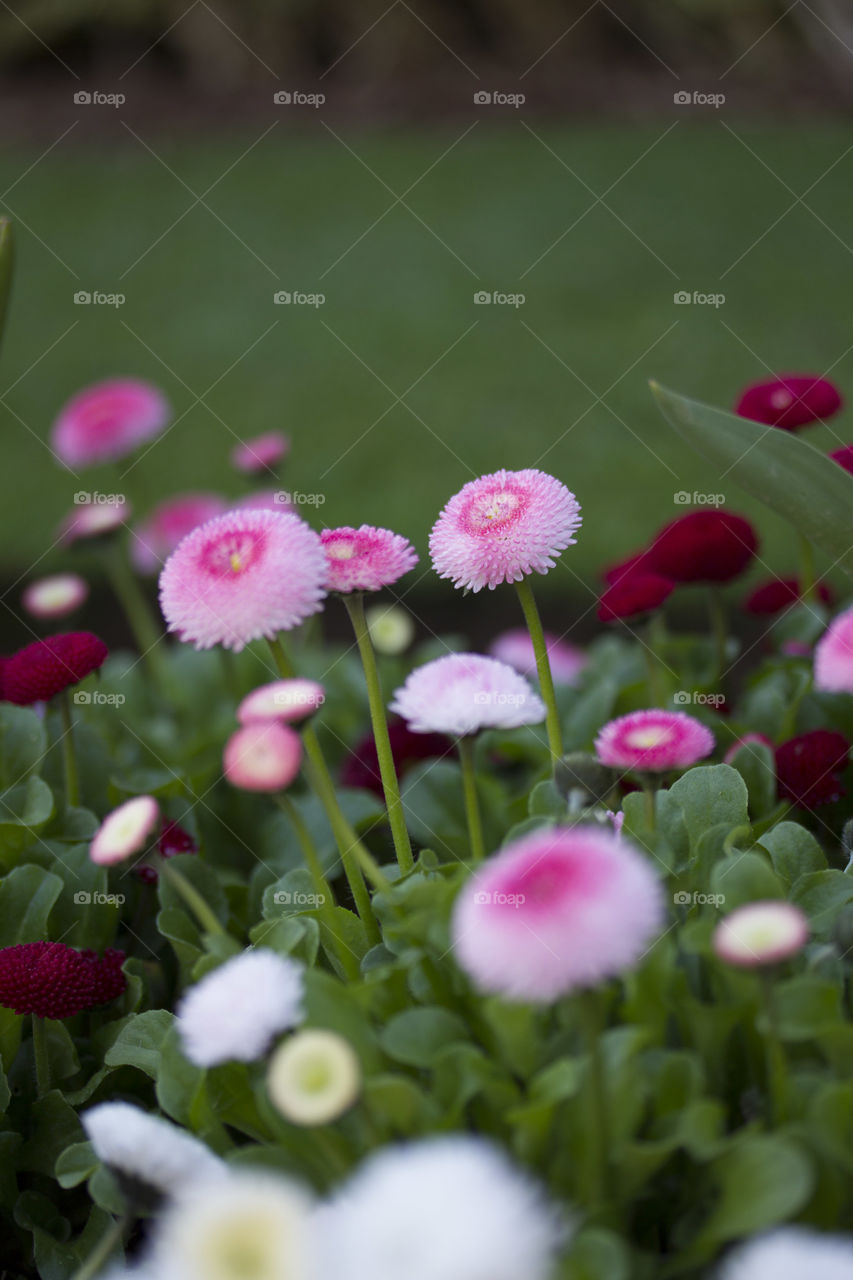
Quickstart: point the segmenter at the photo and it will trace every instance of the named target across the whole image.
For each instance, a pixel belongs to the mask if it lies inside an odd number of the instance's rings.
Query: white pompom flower
[[[265,949],[254,949],[234,957],[207,975],[184,995],[177,1009],[177,1025],[184,1054],[198,1066],[207,1067],[231,1060],[254,1061],[263,1055],[276,1035],[301,1023],[305,1014],[302,1005],[304,990],[303,967],[295,961]]]
[[[166,1195],[172,1195],[189,1183],[223,1175],[226,1166],[204,1143],[161,1117],[149,1114],[130,1104],[122,1102],[107,1102],[88,1109],[81,1118],[84,1129],[96,1155],[117,1177],[121,1184],[140,1184]]]
[[[335,1032],[322,1029],[307,1029],[295,1033],[281,1044],[271,1057],[267,1078],[267,1088],[271,1099],[279,1111],[292,1123],[305,1126],[315,1126],[331,1123],[346,1111],[357,1099],[361,1083],[361,1071],[358,1057],[349,1043]]]
[[[736,1248],[726,1259],[718,1273],[719,1280],[805,1280],[849,1280],[853,1275],[853,1236],[825,1235],[813,1230],[799,1227],[783,1227],[749,1241]]]

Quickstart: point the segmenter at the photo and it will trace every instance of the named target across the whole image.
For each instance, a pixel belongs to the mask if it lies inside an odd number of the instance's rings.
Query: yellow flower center
[[[664,726],[649,726],[649,727],[635,730],[628,734],[627,741],[631,746],[643,749],[653,748],[669,740],[671,733],[670,729]]]

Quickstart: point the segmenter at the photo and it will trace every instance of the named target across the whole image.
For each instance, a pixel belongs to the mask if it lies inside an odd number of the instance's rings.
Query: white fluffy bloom
[[[294,1124],[312,1126],[328,1124],[345,1112],[357,1098],[361,1083],[361,1070],[358,1057],[349,1042],[335,1032],[319,1029],[308,1029],[296,1033],[277,1047],[270,1060],[267,1078],[267,1088],[272,1101],[281,1113]]]
[[[187,1185],[204,1178],[215,1177],[224,1171],[225,1165],[205,1144],[163,1118],[149,1114],[130,1104],[121,1102],[109,1102],[95,1106],[81,1116],[82,1124],[96,1154],[103,1163],[127,1178],[140,1181],[165,1194],[173,1194]]]
[[[241,1171],[230,1173],[227,1178],[191,1188],[171,1202],[158,1223],[148,1264],[158,1280],[313,1280],[315,1274],[311,1254],[311,1222],[313,1203],[308,1193],[293,1181],[269,1173]]]
[[[318,1214],[316,1228],[320,1280],[479,1280],[546,1280],[564,1235],[564,1227],[536,1183],[515,1167],[504,1153],[483,1140],[462,1136],[448,1136],[386,1149],[368,1158],[354,1176]]]
[[[784,1227],[745,1243],[732,1252],[720,1268],[718,1280],[834,1280],[849,1280],[853,1275],[853,1236],[822,1235],[813,1230],[796,1227]]]
[[[207,975],[184,995],[177,1009],[177,1024],[184,1053],[194,1064],[205,1067],[231,1060],[252,1061],[262,1056],[277,1033],[298,1025],[303,1019],[303,967],[296,962],[269,950],[249,950],[227,962]]]
[[[445,733],[455,737],[471,734],[485,728],[507,729],[542,722],[545,718],[544,704],[525,678],[505,663],[479,654],[451,654],[425,664],[411,672],[403,686],[396,691],[390,709],[403,717],[412,731]]]

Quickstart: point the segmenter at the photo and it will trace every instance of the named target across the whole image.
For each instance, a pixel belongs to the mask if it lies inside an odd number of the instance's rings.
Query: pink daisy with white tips
[[[535,468],[516,471],[502,470],[471,481],[449,500],[434,526],[429,540],[433,566],[439,577],[450,579],[455,587],[476,592],[508,582],[519,582],[532,573],[546,574],[555,564],[557,555],[577,540],[572,536],[581,525],[580,506],[571,491],[557,479]]]
[[[715,739],[710,730],[696,719],[684,713],[659,709],[635,711],[610,722],[600,730],[595,746],[598,757],[602,763],[617,769],[659,772],[688,768],[714,751]]]
[[[73,396],[62,409],[52,428],[51,445],[58,458],[71,470],[123,458],[143,443],[159,435],[165,427],[171,415],[170,407],[161,390],[141,380],[116,378],[93,384]]]
[[[65,617],[82,606],[89,594],[88,584],[76,574],[69,573],[49,576],[32,582],[24,590],[21,597],[22,606],[34,617],[45,620],[51,620]]]
[[[192,531],[172,554],[160,575],[160,603],[169,630],[201,650],[218,644],[238,652],[254,639],[274,638],[279,631],[290,630],[321,609],[326,593],[327,564],[319,535],[294,514],[259,510],[237,510],[216,518]]]
[[[91,861],[97,865],[108,866],[119,863],[139,852],[146,846],[159,818],[159,805],[154,797],[145,795],[129,800],[110,813],[104,820],[96,832],[91,844],[89,854]]]
[[[405,720],[410,730],[419,733],[441,733],[460,738],[488,728],[514,728],[524,725],[541,723],[545,717],[545,705],[524,677],[505,664],[479,654],[450,654],[415,669],[394,695],[390,708]]]
[[[853,692],[853,607],[835,617],[815,648],[814,661],[814,679],[816,689],[827,692]]]
[[[229,738],[224,751],[224,773],[230,784],[245,790],[267,792],[279,791],[289,786],[299,773],[302,757],[302,744],[299,735],[285,725],[273,720],[251,722],[241,727]]]
[[[802,911],[792,904],[784,901],[769,900],[751,903],[736,909],[721,920],[716,927],[712,941],[713,950],[720,959],[738,967],[758,967],[779,962],[801,951],[808,939],[809,933],[808,919]]]
[[[160,504],[132,530],[130,542],[130,554],[133,564],[140,572],[148,574],[158,572],[166,559],[192,530],[226,511],[227,503],[219,495],[206,493],[187,493],[168,500]]]
[[[238,721],[244,725],[262,721],[298,722],[316,713],[325,701],[325,691],[321,684],[305,678],[293,678],[271,682],[256,689],[246,696],[239,705],[236,713]]]
[[[392,584],[414,567],[419,560],[414,548],[407,539],[386,529],[362,524],[359,528],[345,527],[322,530],[321,537],[329,567],[328,587],[330,591],[345,593],[356,591],[375,591]]]

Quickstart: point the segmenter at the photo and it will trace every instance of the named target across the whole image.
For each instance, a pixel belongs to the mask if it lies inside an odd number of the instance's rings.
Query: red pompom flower
[[[49,700],[66,688],[76,684],[102,665],[108,655],[108,650],[103,641],[89,631],[63,633],[31,643],[11,656],[6,662],[3,670],[2,695],[4,700],[23,706]]]
[[[125,959],[124,952],[108,948],[101,959],[91,950],[78,950],[58,942],[38,941],[0,949],[0,1004],[21,1015],[30,1014],[51,1019],[64,1019],[106,1003],[123,993],[126,987],[126,980],[121,967]]]
[[[797,579],[771,579],[758,585],[748,596],[744,602],[744,611],[757,615],[771,615],[776,614],[796,603],[801,597],[801,588]],[[817,588],[818,596],[823,603],[831,604],[833,599],[832,591],[824,583],[818,583]]]
[[[679,583],[709,582],[716,583],[728,582],[743,572],[755,555],[759,545],[757,536],[750,522],[741,516],[725,511],[705,510],[688,513],[665,526],[656,537],[645,558],[644,569]]]
[[[802,808],[809,809],[838,800],[846,794],[846,788],[841,781],[840,774],[847,765],[850,745],[844,735],[836,731],[819,729],[794,737],[776,748],[776,766],[779,798],[790,800]]]
[[[841,395],[832,382],[814,375],[781,375],[771,379],[751,384],[744,389],[736,405],[736,414],[751,420],[787,430],[794,430],[813,422],[830,418],[839,411],[843,403]]]
[[[675,585],[670,579],[642,570],[634,572],[628,570],[603,593],[598,604],[597,616],[600,621],[608,622],[635,618],[652,611],[659,607],[671,595]]]

